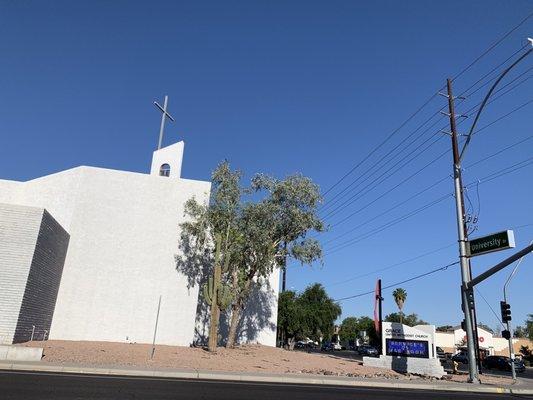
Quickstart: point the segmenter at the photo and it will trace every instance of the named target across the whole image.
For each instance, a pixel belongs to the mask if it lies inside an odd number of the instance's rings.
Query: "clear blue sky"
[[[152,103],[167,94],[176,123],[167,126],[166,144],[183,139],[186,143],[183,177],[206,180],[217,163],[225,158],[248,175],[262,171],[280,177],[299,172],[312,177],[325,191],[395,129],[428,98],[505,33],[533,11],[532,3],[527,1],[400,1],[241,1],[165,2],[97,1],[84,2],[0,1],[0,176],[6,179],[27,180],[79,165],[91,165],[146,173],[158,138],[159,116]],[[446,102],[439,95],[369,160],[338,186],[339,190],[357,178],[369,177],[357,190],[374,180],[408,153],[419,156],[404,168],[393,168],[379,186],[326,220],[332,224],[369,203],[365,209],[321,237],[327,254],[323,266],[303,267],[290,265],[288,286],[300,291],[312,282],[323,282],[334,299],[372,290],[378,275],[386,286],[457,260],[453,197],[333,254],[330,247],[374,230],[452,191],[451,179],[435,183],[451,173],[450,152],[378,201],[374,199],[444,152],[451,145],[445,135],[425,152],[410,150],[400,154],[381,170],[371,164],[404,140],[423,140],[447,122],[434,119],[408,139],[409,135]],[[526,167],[468,190],[475,215],[480,209],[477,235],[533,223],[532,165]],[[476,135],[464,162],[466,166],[519,141],[524,142],[465,171],[465,182],[472,182],[533,156],[532,103]],[[435,324],[459,324],[459,269],[455,267],[403,285],[408,294],[405,310]],[[458,94],[525,44],[524,39],[533,35],[533,17],[454,82]],[[480,128],[531,99],[533,56],[528,57],[501,85],[523,74],[518,86],[489,106],[480,121]],[[533,257],[525,259],[512,284],[513,323],[522,322],[532,310]],[[506,271],[480,286],[481,292],[498,313]],[[371,295],[343,302],[343,316],[372,314]],[[512,252],[508,251],[473,259],[475,275]],[[478,294],[479,320],[496,327],[496,319]],[[515,230],[518,248],[525,246],[533,237],[532,225]],[[364,226],[358,226],[434,183],[434,187]],[[475,105],[488,88],[484,87],[456,107],[460,113]],[[378,273],[372,272],[448,245],[446,249]],[[389,290],[386,294],[385,313],[396,311]],[[470,122],[460,125],[463,132]],[[435,127],[423,133],[435,121]]]

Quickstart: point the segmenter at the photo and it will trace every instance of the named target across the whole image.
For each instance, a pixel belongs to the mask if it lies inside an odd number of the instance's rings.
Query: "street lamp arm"
[[[471,139],[474,130],[479,119],[480,115],[484,108],[487,102],[494,90],[501,80],[505,77],[508,72],[533,51],[532,47],[526,52],[503,72],[492,86],[483,100],[479,108],[475,118],[471,127],[467,135],[466,141],[460,153],[459,159],[462,160],[467,147]],[[532,41],[532,45],[533,47],[533,42]]]

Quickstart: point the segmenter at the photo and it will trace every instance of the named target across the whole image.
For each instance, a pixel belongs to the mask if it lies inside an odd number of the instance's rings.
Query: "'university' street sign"
[[[503,231],[467,241],[467,256],[471,257],[488,253],[507,249],[515,247],[514,232],[510,230]]]

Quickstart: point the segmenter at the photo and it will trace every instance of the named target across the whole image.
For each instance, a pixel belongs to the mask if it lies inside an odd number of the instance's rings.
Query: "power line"
[[[452,81],[454,81],[466,72],[482,58],[496,47],[515,31],[529,19],[529,18],[533,16],[533,12],[532,12],[522,20],[509,31],[500,38],[488,48],[479,56],[465,68],[453,77]]]
[[[533,99],[531,99],[516,108],[505,114],[493,121],[474,132],[473,132],[472,136],[482,131],[496,123],[514,113],[525,107],[531,103],[533,102]]]
[[[387,214],[392,211],[429,190],[448,179],[451,176],[447,175],[418,192],[383,212],[371,218],[351,229],[323,243],[325,245],[341,238],[380,217]],[[496,152],[484,157],[469,165],[465,168],[470,168],[513,148],[533,138],[533,134]],[[358,212],[371,205],[376,201],[380,199],[379,198],[369,203],[364,207],[358,210]],[[477,187],[479,187],[479,180],[477,183]],[[479,202],[479,194],[478,196],[478,204]],[[437,161],[435,160],[431,162]],[[395,189],[393,188],[389,190]]]
[[[374,181],[370,182],[346,200],[325,215],[324,218],[328,218],[334,216],[344,209],[346,205],[348,205],[358,200],[373,190],[385,181],[393,176],[410,163],[415,160],[434,145],[444,138],[442,136],[438,137],[428,144],[427,143],[437,135],[435,134],[428,138],[413,150],[414,156],[408,153],[402,158],[379,175]],[[426,145],[422,150],[418,152],[415,151]],[[382,180],[376,183],[380,178]],[[392,170],[394,173],[389,174]],[[402,165],[399,164],[405,161]],[[370,174],[367,179],[371,176]]]
[[[453,194],[449,193],[424,205],[406,214],[363,234],[333,246],[327,251],[325,255],[329,255],[351,246],[359,242],[385,230],[431,207],[443,201]],[[521,161],[484,177],[477,181],[466,185],[467,188],[475,184],[483,184],[526,167],[533,164],[533,157]]]
[[[376,273],[385,271],[404,264],[420,259],[456,245],[456,242],[431,250],[422,254],[399,262],[379,269],[352,277],[348,279],[343,279],[345,280],[337,282],[324,286],[330,287],[348,283],[355,280],[369,276],[375,275]]]
[[[388,266],[355,276],[331,284],[327,284],[324,286],[329,287],[336,286],[354,281],[354,280],[377,274],[378,272],[382,272],[407,263],[420,259],[451,247],[457,244],[456,241],[445,246],[430,250],[424,253]],[[527,227],[533,226],[533,223],[512,226],[507,229],[518,230]]]
[[[409,163],[418,157],[422,152],[426,150],[443,137],[439,137],[436,141],[433,142],[423,150],[398,168],[396,168],[392,174],[385,175],[399,165],[398,164],[408,157],[405,157],[375,179],[379,179],[386,176],[378,182],[373,182],[365,187],[349,198],[349,199],[326,214],[324,218],[332,217],[342,211],[348,205],[358,200],[373,190],[386,180],[398,172]],[[373,201],[344,218],[333,225],[336,226],[344,222],[372,204],[404,183],[436,161],[444,156],[448,152],[444,152],[436,158],[406,179],[401,182]],[[493,121],[474,132],[476,134],[503,119],[518,111],[533,101],[532,99]],[[497,97],[499,98],[511,91],[510,89],[503,94]],[[514,89],[519,85],[515,85]],[[429,139],[422,143],[426,143]],[[505,88],[503,86],[500,90]],[[460,121],[459,124],[464,121]]]
[[[378,150],[384,145],[400,130],[409,122],[427,105],[437,96],[437,91],[431,96],[413,113],[397,128],[393,132],[387,136],[385,140],[383,141],[376,147],[366,156],[346,173],[335,183],[329,188],[324,192],[323,196],[325,196],[333,189],[337,186],[348,176],[352,173]]]
[[[443,116],[423,131],[421,135],[416,138],[408,144],[385,163],[376,170],[373,169],[402,145],[406,141],[414,135],[420,129],[436,115],[438,115],[443,108],[442,108],[433,114],[421,124],[397,145],[370,166],[352,182],[338,193],[331,198],[327,204],[322,207],[322,211],[336,203],[341,199],[346,196],[345,192],[362,178],[370,171],[374,171],[373,173],[348,192],[351,192],[371,176],[382,168],[404,151],[410,146],[418,140],[441,120]]]
[[[446,180],[449,177],[447,176],[442,179],[436,182],[406,199],[383,212],[370,219],[369,219],[346,232],[336,237],[323,243],[325,244],[338,239],[354,231],[380,217],[389,213],[390,212],[422,194],[436,186]],[[375,202],[371,202],[363,207],[356,211],[359,212],[371,205]],[[387,192],[383,194],[384,196]],[[393,188],[389,190],[393,190]]]
[[[383,179],[376,183],[375,181],[367,185],[335,208],[327,213],[324,217],[325,219],[339,213],[335,211],[342,210],[344,205],[350,204],[358,200],[378,186],[383,182],[399,171],[432,146],[436,141],[428,146],[419,153],[414,157],[408,160],[402,165],[398,168],[394,168],[408,157],[408,155],[397,162],[383,173],[376,179],[379,179],[385,175],[392,170],[394,170],[393,174],[387,176]],[[496,100],[507,94],[523,83],[529,79],[528,77],[500,95],[495,97],[492,101]],[[518,76],[512,81],[500,88],[496,93],[501,91],[518,79],[530,70],[531,68]],[[389,162],[387,162],[379,168],[361,182],[359,183],[361,184],[377,172],[384,166]],[[430,137],[413,150],[413,153],[420,148],[424,144],[432,138]],[[477,104],[469,109],[467,113],[476,108],[480,104]],[[441,132],[442,129],[433,134],[433,136]],[[353,185],[356,181],[355,181],[347,187],[345,189],[349,188],[349,186]],[[415,141],[411,142],[408,146],[418,140],[418,137]],[[369,188],[370,187],[367,191],[361,194],[365,189]],[[457,123],[459,124],[465,121],[464,120]],[[429,128],[423,132],[423,133],[427,132]],[[395,156],[389,160],[389,161],[395,158]],[[435,125],[434,123],[430,128]],[[402,152],[405,150],[404,148]],[[358,187],[359,185],[355,186]],[[357,195],[362,194],[359,196]]]
[[[496,79],[500,75],[501,71],[496,75],[485,83],[472,92],[467,94],[465,93],[484,80],[487,77],[497,70],[499,68],[510,60],[528,46],[528,44],[525,44],[518,49],[502,62],[493,68],[460,94],[459,97],[471,97],[475,93],[482,89],[482,88],[486,86]]]
[[[441,87],[433,94],[413,113],[401,124],[368,154],[325,191],[323,194],[324,197],[342,182],[383,146],[399,131],[406,125],[431,102],[436,96]],[[515,26],[508,32],[500,38],[453,78],[454,80],[456,79],[468,70],[482,58],[489,53],[509,36],[529,18],[533,15],[533,12]],[[508,60],[507,58],[504,63]]]
[[[448,193],[416,209],[374,229],[370,231],[338,244],[336,244],[332,247],[329,250],[326,254],[330,254],[344,248],[352,245],[370,237],[387,229],[430,208],[451,197],[452,193]]]
[[[417,275],[402,281],[383,287],[382,286],[382,290],[384,290],[406,283],[432,274],[441,271],[447,270],[451,266],[459,264],[459,261],[455,261],[444,266],[437,268],[425,273]],[[338,302],[347,300],[355,298],[374,293],[374,290],[366,292],[360,293],[355,295],[349,296],[334,300],[334,301]]]
[[[424,122],[408,136],[386,154],[369,167],[352,182],[338,193],[326,204],[322,207],[321,211],[326,210],[362,184],[384,167],[391,161],[412,145],[434,126],[438,123],[440,119],[436,121],[419,136],[409,143],[395,155],[375,170],[372,169],[381,163],[387,157],[398,148],[436,115],[445,108],[445,106],[438,110],[428,119]],[[325,218],[335,215],[337,210],[342,210],[344,205],[352,203],[362,197],[391,176],[389,176],[376,184],[360,196],[357,195],[373,184],[366,186],[341,204],[328,212],[324,217]],[[526,78],[510,89],[495,98],[490,102],[494,101],[510,92],[530,78]],[[521,48],[497,66],[492,69],[485,77],[505,63],[521,50]],[[495,92],[501,91],[530,70],[530,69],[521,74],[507,84]],[[392,169],[408,157],[405,157],[399,161],[377,178],[377,180]],[[462,93],[465,93],[485,78],[483,77],[477,81]],[[374,171],[351,189],[350,188],[370,171]],[[398,169],[396,169],[394,173],[398,172],[402,168],[414,159],[409,160]],[[414,152],[424,144],[427,140],[411,151]],[[468,97],[484,86],[482,86],[466,97]],[[480,105],[478,104],[471,108],[468,112]],[[423,150],[426,151],[430,146]],[[348,193],[343,193],[349,190]],[[492,78],[488,83],[493,80]]]
[[[526,167],[533,164],[533,156],[527,159],[513,165],[490,175],[479,180],[479,184],[483,184],[491,181],[498,178]],[[471,186],[477,183],[475,182],[468,185]]]
[[[465,170],[481,163],[502,153],[527,141],[532,139],[533,135],[531,135],[502,149],[483,158],[477,161],[470,164],[463,168]]]
[[[492,312],[496,318],[499,324],[501,324],[504,329],[506,329],[506,326],[501,322],[500,318],[494,310],[490,304],[477,287],[478,286],[474,286],[477,292],[481,297]]]
[[[337,226],[343,223],[368,207],[381,199],[414,177],[439,160],[447,154],[448,154],[448,149],[442,153],[421,168],[420,168],[406,178],[401,181],[397,184],[376,198],[369,202],[364,206],[358,209],[342,219],[334,224],[333,226]],[[381,184],[385,180],[381,180],[377,185]],[[354,201],[359,199],[359,198],[355,199]]]

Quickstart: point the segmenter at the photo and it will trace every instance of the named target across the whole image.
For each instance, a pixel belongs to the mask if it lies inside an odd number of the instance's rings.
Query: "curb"
[[[480,393],[533,395],[533,389],[510,388],[493,386],[472,386],[452,385],[448,386],[431,383],[421,383],[391,382],[371,380],[358,380],[348,377],[330,377],[324,376],[287,374],[281,375],[257,374],[247,374],[236,372],[226,372],[191,370],[142,370],[110,368],[68,366],[40,364],[10,363],[0,362],[0,370],[79,374],[155,378],[208,380],[242,382],[265,384],[266,383],[315,385],[374,388],[387,389],[403,389],[435,391]]]

